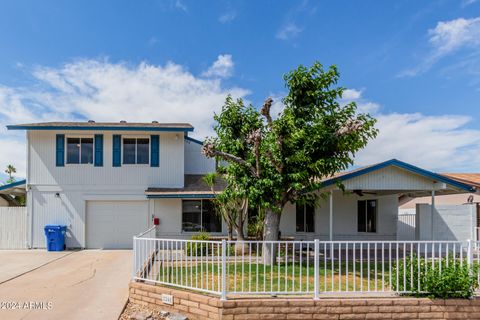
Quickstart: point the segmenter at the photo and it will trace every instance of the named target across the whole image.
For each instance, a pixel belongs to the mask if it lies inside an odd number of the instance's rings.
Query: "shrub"
[[[439,260],[433,262],[414,256],[397,262],[392,269],[392,288],[397,291],[408,291],[417,296],[428,296],[434,298],[471,298],[478,285],[477,278],[479,264],[475,263],[469,266],[466,260],[460,261],[452,258]]]
[[[203,255],[205,256],[207,252],[207,243],[203,242],[188,242],[186,245],[185,250],[186,254],[190,256],[191,255],[196,255],[200,256]],[[210,239],[210,235],[208,233],[202,232],[197,234],[196,234],[191,237],[192,240],[206,241]]]

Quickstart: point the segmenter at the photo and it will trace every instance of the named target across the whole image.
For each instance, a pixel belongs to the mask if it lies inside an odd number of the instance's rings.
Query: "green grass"
[[[246,264],[228,262],[227,267],[227,290],[241,292],[259,292],[263,291],[270,292],[313,292],[314,284],[314,269],[312,264],[308,266],[304,263],[287,264],[283,263],[270,266],[259,263]],[[377,272],[375,272],[375,265],[371,263],[369,273],[365,261],[361,270],[359,261],[355,263],[355,273],[353,273],[354,265],[353,261],[348,263],[348,278],[346,273],[347,265],[344,261],[340,264],[336,261],[332,272],[331,261],[326,264],[321,260],[319,268],[319,290],[324,292],[333,291],[367,291],[369,286],[371,291],[381,291],[383,286],[384,290],[388,291],[389,271],[389,266],[387,262],[384,266],[384,277],[382,281],[382,263],[377,264]],[[187,265],[183,262],[162,268],[159,264],[155,270],[156,278],[160,281],[174,283],[192,287],[214,290],[219,290],[219,281],[221,277],[218,264],[207,264]]]

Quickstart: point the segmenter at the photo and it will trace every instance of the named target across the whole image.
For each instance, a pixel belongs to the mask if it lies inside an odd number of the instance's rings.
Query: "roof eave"
[[[147,198],[150,199],[156,199],[175,198],[196,199],[210,199],[215,198],[215,194],[194,193],[180,193],[182,194],[175,193],[167,194],[169,193],[155,194],[151,193],[153,194],[147,194]]]
[[[93,131],[152,131],[175,132],[190,132],[194,131],[194,127],[143,127],[121,126],[64,126],[35,126],[13,125],[7,125],[7,130],[79,130],[84,131],[88,130]]]
[[[434,180],[443,182],[464,191],[469,192],[476,192],[476,188],[471,185],[457,181],[453,179],[444,176],[415,166],[401,161],[396,159],[392,159],[387,161],[368,167],[367,168],[343,175],[339,177],[329,179],[323,182],[323,187],[327,187],[342,181],[348,180],[353,178],[359,176],[384,168],[391,165],[396,166],[423,176],[428,177]]]
[[[1,191],[12,188],[25,184],[26,184],[26,179],[18,181],[12,183],[0,186],[0,191]]]

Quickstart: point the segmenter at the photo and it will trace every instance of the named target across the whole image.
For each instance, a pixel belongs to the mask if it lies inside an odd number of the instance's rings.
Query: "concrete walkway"
[[[23,309],[5,310],[5,305],[0,305],[0,319],[117,319],[123,308],[128,296],[128,285],[131,277],[132,251],[128,250],[113,250],[109,251],[97,250],[85,250],[71,253],[67,252],[63,257],[56,256],[55,258],[60,258],[12,280],[0,284],[0,303],[11,302],[19,304]],[[0,275],[4,270],[12,270],[16,268],[5,258],[9,255],[0,250]],[[14,260],[15,265],[23,268],[29,262],[28,253],[24,262],[18,255]],[[23,307],[30,302],[37,303],[27,308]],[[43,252],[38,255],[49,254]]]

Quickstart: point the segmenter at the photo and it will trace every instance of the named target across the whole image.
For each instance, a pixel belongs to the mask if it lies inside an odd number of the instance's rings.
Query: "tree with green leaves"
[[[8,173],[9,178],[6,183],[9,184],[15,182],[15,178],[13,176],[14,173],[16,173],[16,169],[13,165],[9,164],[6,169],[5,172],[7,175]]]
[[[258,206],[264,210],[265,216],[264,240],[278,240],[280,217],[283,209],[288,202],[294,203],[305,202],[316,203],[322,193],[318,191],[322,188],[322,179],[352,166],[355,153],[366,146],[368,140],[376,137],[375,120],[370,115],[358,113],[354,102],[343,105],[340,100],[345,89],[338,86],[339,72],[334,65],[326,70],[317,62],[310,68],[301,66],[283,76],[289,93],[282,100],[285,109],[276,117],[271,116],[272,99],[268,98],[258,112],[252,105],[245,106],[241,99],[235,101],[228,96],[221,113],[214,116],[216,123],[214,129],[217,135],[206,140],[201,151],[208,157],[216,158],[228,162],[225,169],[227,181],[235,181],[238,188],[242,190],[252,206]],[[262,252],[264,263],[271,264],[275,256],[275,246],[264,245]]]
[[[218,183],[218,179],[223,179],[223,175],[218,173],[209,173],[203,177],[204,182],[210,187],[215,196],[214,201],[215,204],[219,213],[227,225],[228,231],[228,239],[233,240],[233,230],[235,230],[237,241],[245,241],[244,227],[248,214],[248,199],[242,194],[241,190],[237,190],[235,187],[235,183],[229,183],[222,192],[215,191],[215,187]]]

